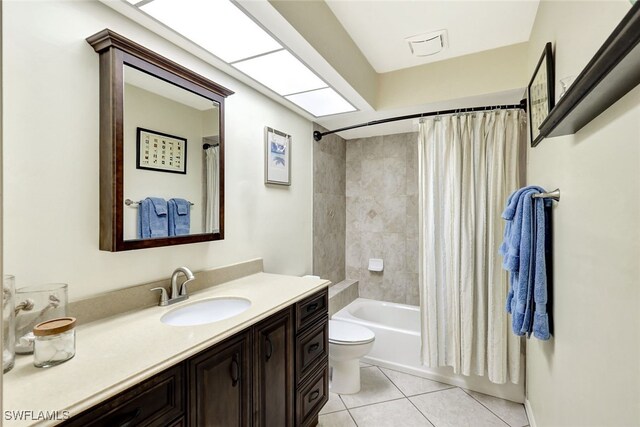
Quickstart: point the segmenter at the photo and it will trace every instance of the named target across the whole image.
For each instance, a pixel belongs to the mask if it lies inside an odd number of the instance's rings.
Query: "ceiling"
[[[371,72],[378,80],[379,89],[381,76],[390,76],[396,73],[382,74],[394,70],[410,69],[428,63],[480,52],[528,41],[538,7],[538,0],[465,0],[326,0],[325,7],[332,19],[346,31],[345,37],[350,37],[372,67]],[[328,85],[325,90],[333,90],[355,107],[357,111],[315,118],[303,104],[279,93],[242,70],[243,61],[228,62],[205,47],[171,29],[133,5],[149,9],[149,0],[99,0],[105,4],[253,88],[259,92],[310,120],[315,121],[330,130],[378,119],[423,112],[483,105],[516,104],[522,97],[522,87],[494,93],[479,93],[454,99],[442,98],[428,102],[405,101],[393,108],[377,108],[360,93],[350,80],[313,44],[267,0],[229,0],[273,37]],[[404,38],[440,29],[448,29],[449,49],[430,57],[416,58],[412,56]],[[369,127],[337,133],[346,139],[413,131],[417,124],[408,120],[384,125]],[[318,19],[304,12],[306,19]],[[153,0],[150,5],[159,4],[163,0]],[[189,0],[194,3],[208,0]],[[323,26],[316,32],[322,34]],[[321,45],[323,40],[314,40]]]
[[[326,0],[328,6],[378,74],[383,73],[528,41],[538,7],[539,0],[510,0],[496,1],[476,0],[472,1],[398,0],[379,1],[371,0]],[[446,28],[448,35],[448,48],[432,56],[414,57],[411,53],[405,38]]]

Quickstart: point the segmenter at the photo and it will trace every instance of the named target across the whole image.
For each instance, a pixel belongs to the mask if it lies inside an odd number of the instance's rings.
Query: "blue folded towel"
[[[141,201],[138,207],[138,238],[147,238],[168,237],[168,226],[167,203],[163,198],[148,197]]]
[[[510,196],[502,216],[507,220],[503,242],[499,249],[499,253],[503,256],[503,267],[510,272],[510,287],[506,303],[506,310],[512,314],[512,330],[517,335],[530,334],[533,330],[535,338],[544,339],[549,339],[548,316],[546,312],[547,293],[545,251],[546,227],[544,213],[544,205],[551,200],[532,199],[532,195],[544,191],[542,187],[530,186],[519,189]],[[533,307],[535,303],[535,315]]]
[[[169,215],[169,236],[175,236],[186,235],[190,234],[190,202],[184,199],[178,198],[173,198],[168,201]]]

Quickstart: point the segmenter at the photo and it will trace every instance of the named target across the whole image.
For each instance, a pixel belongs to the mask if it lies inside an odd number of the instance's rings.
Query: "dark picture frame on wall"
[[[542,54],[536,66],[535,70],[527,88],[527,95],[529,102],[528,112],[531,146],[536,147],[544,137],[540,133],[539,128],[554,106],[554,88],[555,84],[554,75],[554,68],[552,46],[549,41],[545,46]]]
[[[182,137],[176,136],[153,130],[138,127],[136,141],[136,168],[141,169],[172,173],[187,174],[187,139]]]

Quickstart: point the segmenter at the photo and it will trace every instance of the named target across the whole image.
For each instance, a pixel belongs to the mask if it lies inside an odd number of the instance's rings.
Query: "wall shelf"
[[[546,138],[574,134],[640,83],[640,1],[633,5],[631,9],[569,88],[540,126],[540,133]]]

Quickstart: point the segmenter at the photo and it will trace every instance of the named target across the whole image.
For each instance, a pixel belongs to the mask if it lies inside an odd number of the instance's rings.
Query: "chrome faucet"
[[[171,296],[169,297],[165,288],[162,287],[152,288],[151,291],[161,291],[161,295],[159,305],[162,306],[170,305],[188,299],[188,293],[186,285],[195,278],[192,272],[186,267],[179,267],[173,271],[171,278]],[[182,284],[178,292],[178,287],[177,280],[180,273],[185,275],[186,279]]]

